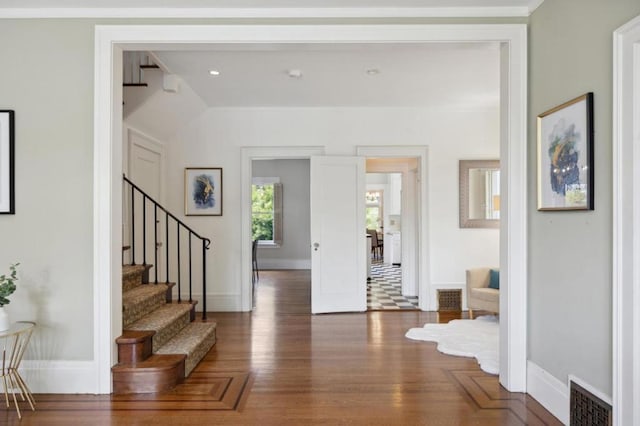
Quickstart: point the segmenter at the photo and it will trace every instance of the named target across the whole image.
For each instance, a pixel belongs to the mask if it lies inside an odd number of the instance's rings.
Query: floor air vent
[[[570,383],[570,426],[612,426],[612,409],[611,405],[591,393],[576,383],[572,381]]]

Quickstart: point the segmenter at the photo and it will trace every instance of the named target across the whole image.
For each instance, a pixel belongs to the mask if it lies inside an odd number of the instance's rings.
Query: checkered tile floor
[[[380,261],[372,261],[371,279],[367,285],[367,306],[368,310],[409,310],[418,309],[418,297],[406,297],[401,294],[401,267],[384,264]]]

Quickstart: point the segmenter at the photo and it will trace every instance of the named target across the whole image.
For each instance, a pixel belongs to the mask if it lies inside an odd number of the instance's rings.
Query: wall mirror
[[[459,167],[459,189],[460,201],[459,205],[460,223],[460,228],[498,228],[500,216],[500,160],[460,160]]]

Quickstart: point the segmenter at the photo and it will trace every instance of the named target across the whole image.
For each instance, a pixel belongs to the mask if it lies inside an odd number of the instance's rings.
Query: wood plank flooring
[[[23,409],[23,420],[18,422],[14,407],[0,412],[0,424],[41,425],[292,425],[554,425],[561,424],[531,398],[523,394],[512,394],[500,387],[496,378],[481,371],[474,360],[440,354],[432,343],[409,340],[403,336],[409,328],[421,326],[427,322],[447,321],[460,315],[402,311],[310,316],[310,276],[308,271],[260,271],[255,313],[211,313],[210,319],[218,322],[218,343],[182,386],[170,393],[138,396],[82,395],[36,395],[36,412]]]

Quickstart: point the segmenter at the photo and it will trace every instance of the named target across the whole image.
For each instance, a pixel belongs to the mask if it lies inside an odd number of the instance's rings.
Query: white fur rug
[[[473,320],[453,320],[446,324],[435,324],[431,323],[425,324],[423,328],[412,328],[406,333],[406,337],[411,339],[438,342],[437,348],[440,352],[451,355],[476,358],[482,370],[491,374],[499,374],[499,324],[496,316],[481,316]]]

